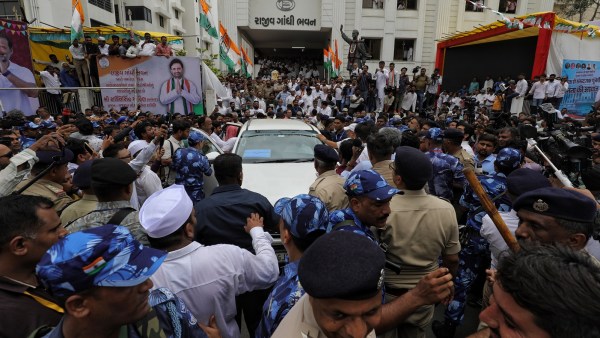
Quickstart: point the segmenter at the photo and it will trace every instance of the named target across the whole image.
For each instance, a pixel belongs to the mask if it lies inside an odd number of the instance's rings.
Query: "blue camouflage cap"
[[[426,138],[429,139],[434,140],[439,142],[443,141],[443,131],[439,128],[430,128],[427,133]]]
[[[379,201],[390,199],[395,195],[401,193],[401,191],[389,185],[385,179],[380,174],[373,170],[361,170],[353,173],[347,178],[343,186],[346,192],[349,197],[356,197],[366,195],[368,198]]]
[[[116,124],[116,121],[114,119],[110,118],[108,120],[107,118],[104,122],[105,124],[110,125]]]
[[[143,246],[131,234],[128,229],[122,226],[105,225],[69,234],[52,246],[43,256],[36,268],[36,273],[45,287],[56,297],[67,297],[73,294],[87,290],[95,286],[106,287],[128,287],[138,285],[148,279],[158,268],[166,257],[167,253],[162,251]]]
[[[274,208],[276,213],[281,216],[287,229],[297,238],[304,238],[308,235],[316,231],[326,232],[329,217],[329,213],[325,204],[317,197],[306,194],[301,194],[291,198],[281,198],[275,204]]]
[[[95,128],[100,128],[100,124],[98,122],[94,121],[93,123],[92,121],[92,127]]]
[[[188,138],[188,142],[190,146],[194,146],[206,140],[207,139],[201,132],[195,131],[191,131],[189,134]]]
[[[496,158],[496,164],[502,167],[509,168],[516,168],[521,164],[522,158],[520,151],[516,149],[512,148],[504,148],[500,150]]]
[[[26,129],[38,129],[42,126],[33,122],[29,122],[24,125],[25,130]]]
[[[43,128],[50,129],[56,129],[57,127],[55,123],[50,121],[44,121],[39,125]]]
[[[121,116],[117,119],[116,123],[119,124],[123,122],[126,122],[127,121],[127,117],[125,116]]]

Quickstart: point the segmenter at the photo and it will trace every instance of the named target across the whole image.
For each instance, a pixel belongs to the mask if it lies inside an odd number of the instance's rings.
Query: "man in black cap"
[[[475,170],[473,157],[462,147],[462,143],[464,138],[464,133],[457,129],[450,128],[443,131],[443,149],[446,153],[456,157],[465,169]]]
[[[116,158],[103,158],[92,161],[91,170],[91,186],[98,199],[98,203],[96,209],[88,214],[73,221],[69,224],[65,225],[70,232],[79,231],[107,224],[121,225],[127,227],[133,236],[144,245],[149,245],[147,237],[143,231],[140,223],[138,211],[132,207],[130,201],[133,190],[133,182],[136,180],[137,176],[133,169],[125,162]]]
[[[458,267],[458,253],[460,249],[457,219],[452,205],[446,201],[426,193],[424,188],[433,173],[432,165],[427,155],[415,148],[403,146],[397,149],[394,164],[394,182],[396,187],[405,193],[401,195],[395,195],[390,202],[390,215],[387,221],[387,225],[380,234],[380,241],[387,246],[386,256],[388,260],[402,266],[402,270],[398,275],[386,269],[385,283],[386,303],[406,293],[417,285],[420,279],[429,273],[438,269],[438,258],[442,257],[443,266],[449,269],[454,276]],[[427,328],[433,316],[434,306],[428,305],[420,308],[403,323],[397,327],[398,337],[425,337]]]
[[[91,167],[94,160],[88,160],[88,161],[81,163],[74,173],[72,182],[76,187],[80,189],[83,194],[82,198],[71,204],[63,210],[60,217],[63,224],[67,224],[97,209],[98,200],[91,186]]]
[[[348,207],[348,198],[343,187],[345,180],[337,174],[335,170],[339,157],[336,151],[332,148],[323,144],[319,144],[314,147],[314,166],[319,176],[309,188],[309,194],[317,197],[323,201],[327,207],[328,211],[339,210]]]
[[[58,301],[52,298],[45,288],[41,287],[35,271],[36,265],[48,249],[67,233],[63,227],[51,201],[46,198],[38,196],[14,195],[0,198],[0,256],[0,305],[0,317],[2,321],[0,328],[0,336],[8,338],[21,338],[26,337],[34,330],[43,325],[57,325],[63,314],[63,310]]]
[[[36,157],[40,160],[31,168],[31,175],[35,176],[41,173],[50,166],[53,167],[43,175],[43,176],[24,191],[23,192],[24,195],[29,195],[46,197],[53,202],[55,210],[60,214],[65,207],[74,201],[63,189],[62,183],[66,183],[70,176],[67,165],[73,158],[73,154],[70,150],[66,148],[61,151],[57,150],[40,150],[36,152]],[[32,180],[32,178],[27,178],[16,186],[15,192]]]
[[[381,301],[384,276],[385,255],[376,244],[365,237],[351,232],[335,231],[317,239],[305,252],[299,264],[298,270],[299,280],[306,293],[296,304],[284,318],[272,337],[277,338],[300,337],[335,337],[339,336],[358,337],[376,337],[374,328],[381,322],[382,306]],[[360,248],[360,255],[357,255],[357,248]]]
[[[575,250],[583,250],[595,231],[595,223],[597,212],[597,203],[589,197],[575,190],[548,187],[534,190],[523,194],[514,202],[514,208],[517,212],[520,222],[515,234],[518,240],[534,241],[549,244],[555,243],[568,246]]]

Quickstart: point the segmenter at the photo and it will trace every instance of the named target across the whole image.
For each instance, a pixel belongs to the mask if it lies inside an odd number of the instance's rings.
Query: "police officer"
[[[344,183],[344,188],[349,199],[349,207],[345,209],[335,211],[331,213],[328,228],[328,232],[339,230],[355,232],[363,235],[375,242],[378,242],[369,227],[383,228],[386,224],[390,211],[389,205],[392,197],[400,192],[397,188],[391,187],[381,175],[372,170],[360,170],[351,174]]]
[[[446,129],[443,133],[443,149],[446,153],[456,157],[465,169],[475,170],[475,164],[473,158],[462,146],[462,142],[464,138],[464,133],[457,129],[449,128],[451,129]]]
[[[302,296],[282,321],[272,337],[277,338],[302,337],[319,338],[340,336],[376,338],[374,329],[382,317],[381,303],[384,272],[385,256],[378,246],[361,235],[345,231],[335,231],[318,238],[305,253],[300,261],[298,269],[299,280],[307,294]],[[356,254],[356,248],[360,248],[360,255]]]
[[[463,171],[463,166],[456,157],[443,153],[442,147],[443,139],[443,131],[439,128],[430,128],[425,138],[428,146],[426,154],[428,155],[433,166],[433,175],[429,182],[430,193],[436,196],[452,201],[454,196],[453,188],[462,189],[466,183]]]
[[[432,165],[427,155],[415,148],[403,146],[397,149],[394,164],[394,180],[397,187],[403,191],[404,195],[395,195],[390,202],[390,214],[387,227],[382,231],[380,240],[387,245],[386,259],[402,266],[402,270],[398,275],[386,269],[385,285],[386,302],[401,296],[416,286],[421,278],[438,268],[438,259],[441,255],[443,265],[454,275],[458,267],[458,254],[460,250],[458,225],[454,209],[450,203],[427,193],[423,189],[432,175]],[[434,306],[428,305],[422,307],[410,316],[405,322],[398,326],[396,332],[390,332],[391,336],[396,337],[425,337],[427,328],[433,316]]]
[[[490,258],[489,244],[480,234],[482,219],[486,213],[483,209],[479,200],[471,187],[467,186],[460,202],[462,206],[468,209],[465,239],[462,243],[462,247],[459,256],[459,268],[455,280],[456,285],[454,298],[445,311],[445,322],[433,321],[432,329],[436,337],[454,337],[456,327],[462,323],[467,294],[479,273],[482,273],[484,260]],[[506,179],[509,174],[520,167],[522,161],[522,157],[519,151],[513,148],[504,148],[498,153],[494,166],[495,173],[487,176],[478,176],[479,181],[487,194],[493,201],[499,211],[509,211],[512,206],[506,195]]]
[[[335,172],[336,165],[338,161],[339,157],[335,150],[323,144],[319,144],[314,147],[314,158],[315,156],[314,166],[319,176],[309,188],[309,195],[316,196],[324,202],[328,211],[340,210],[348,207],[348,198],[343,187],[344,183],[344,179]]]
[[[194,204],[204,199],[205,195],[203,190],[204,182],[204,175],[211,176],[213,171],[207,157],[202,153],[202,149],[208,141],[204,135],[197,131],[191,131],[188,137],[188,143],[190,147],[177,149],[174,154],[171,166],[176,172],[175,184],[183,185]]]
[[[259,338],[267,338],[272,336],[282,320],[296,303],[305,293],[304,289],[300,283],[298,275],[298,266],[304,252],[311,246],[314,241],[326,232],[329,215],[325,204],[318,198],[310,195],[303,194],[290,198],[282,198],[275,203],[275,212],[281,216],[279,226],[282,242],[288,254],[288,263],[283,269],[283,274],[277,281],[263,306],[263,315],[255,336]]]
[[[63,189],[62,184],[66,182],[69,175],[67,165],[74,157],[73,153],[66,148],[61,151],[49,150],[41,150],[36,152],[36,156],[39,160],[33,167],[30,175],[35,176],[39,174],[44,170],[54,163],[53,167],[23,192],[22,194],[46,197],[54,203],[55,210],[60,214],[64,208],[74,201]],[[16,186],[15,191],[20,189],[32,180],[32,178],[24,180]]]

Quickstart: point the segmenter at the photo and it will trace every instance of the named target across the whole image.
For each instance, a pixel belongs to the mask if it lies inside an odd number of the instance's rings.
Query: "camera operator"
[[[38,163],[42,170],[56,159],[52,157],[46,165],[41,165],[44,159],[42,155],[53,151],[41,151],[43,150],[53,150],[59,155],[66,157],[65,153],[61,153],[58,149],[63,147],[65,142],[61,136],[56,133],[52,133],[43,136],[28,148],[19,153],[15,154],[4,144],[0,144],[0,197],[9,195],[23,180],[32,170]],[[57,185],[58,190],[64,194],[62,190],[62,186]],[[62,178],[62,182],[67,177],[65,173]],[[50,186],[46,189],[50,191]]]

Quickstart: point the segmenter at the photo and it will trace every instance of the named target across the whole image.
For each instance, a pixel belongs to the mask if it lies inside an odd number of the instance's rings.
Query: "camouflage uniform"
[[[489,244],[480,234],[482,220],[486,213],[481,207],[479,199],[473,191],[470,186],[467,186],[460,202],[462,206],[468,208],[467,232],[466,243],[461,243],[463,246],[459,254],[459,266],[457,274],[454,280],[455,286],[455,291],[454,298],[446,310],[445,315],[446,320],[458,325],[463,321],[467,293],[472,285],[481,269],[482,262],[485,258],[490,256],[489,248]],[[480,182],[485,191],[492,200],[506,191],[506,176],[500,172],[496,174],[485,176],[477,176]],[[511,205],[507,198],[503,196],[494,201],[498,211],[510,211]]]
[[[129,201],[114,201],[112,202],[98,202],[97,209],[65,226],[70,232],[74,232],[104,225],[120,210],[126,208],[132,208]],[[147,235],[143,232],[142,227],[139,221],[139,212],[134,210],[126,216],[120,224],[128,229],[136,240],[147,246],[149,246]]]
[[[27,137],[25,136],[21,136],[21,139],[22,149],[26,149],[30,147],[30,146],[36,142],[36,139]]]
[[[377,244],[378,242],[371,230],[367,226],[363,225],[361,221],[356,216],[351,208],[346,208],[346,209],[335,211],[330,214],[329,223],[327,227],[327,231],[328,233],[335,230],[344,231],[349,231],[365,236]]]
[[[73,202],[72,198],[68,196],[64,190],[62,185],[55,182],[44,179],[40,179],[29,187],[22,193],[25,195],[39,196],[46,197],[54,203],[54,209],[60,214],[67,206]],[[31,179],[26,179],[20,183],[16,186],[15,191],[26,185]]]
[[[269,296],[265,302],[263,308],[263,312],[262,319],[257,329],[255,336],[257,338],[268,338],[273,334],[283,319],[291,309],[305,293],[299,281],[298,274],[298,268],[299,260],[288,264],[283,269],[283,275],[279,278]]]
[[[454,196],[453,191],[454,182],[464,185],[465,183],[465,178],[463,172],[463,166],[461,163],[456,157],[443,153],[441,149],[437,148],[427,153],[433,165],[433,175],[429,182],[430,193],[434,195],[452,201]]]
[[[198,150],[194,148],[179,148],[173,156],[172,169],[176,171],[176,175],[175,184],[183,185],[188,195],[195,205],[205,197],[203,190],[204,183],[203,179],[203,175],[211,176],[213,171],[207,157]]]

